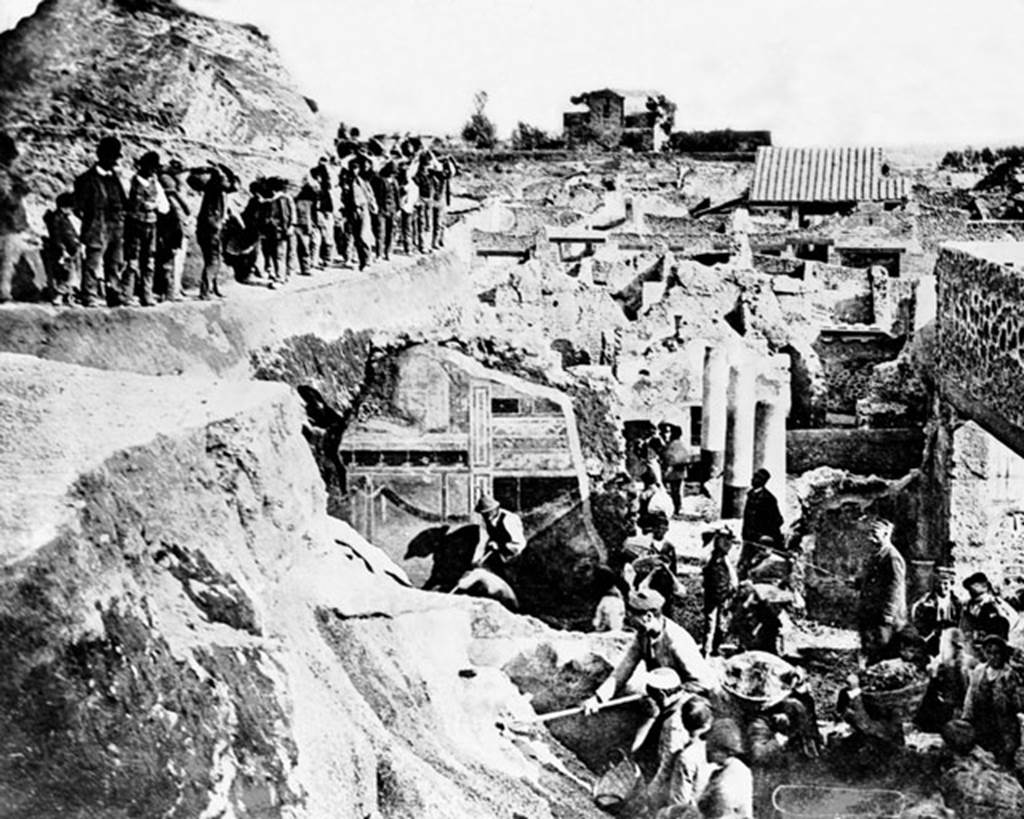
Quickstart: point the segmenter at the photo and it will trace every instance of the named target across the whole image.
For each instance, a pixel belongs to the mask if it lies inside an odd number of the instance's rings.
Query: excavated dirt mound
[[[474,620],[495,605],[411,590],[399,570],[346,525],[325,517],[323,487],[301,432],[303,410],[285,385],[227,383],[109,373],[7,354],[0,356],[0,428],[4,474],[0,489],[5,537],[0,569],[0,815],[43,817],[215,816],[386,817],[597,816],[586,789],[587,772],[541,730],[509,731],[532,712],[504,675],[474,661]],[[540,625],[526,621],[523,634],[545,633]]]

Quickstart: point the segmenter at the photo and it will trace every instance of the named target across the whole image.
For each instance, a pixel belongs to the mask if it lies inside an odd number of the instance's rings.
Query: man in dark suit
[[[74,185],[75,203],[82,221],[81,240],[85,250],[81,290],[82,306],[91,306],[99,293],[98,283],[101,267],[104,277],[107,303],[114,307],[121,302],[120,280],[124,259],[124,223],[127,197],[122,183],[115,170],[122,154],[121,141],[115,137],[109,136],[101,139],[96,148],[97,162],[76,178]]]
[[[868,664],[895,656],[893,638],[907,622],[906,589],[906,565],[904,559],[892,542],[893,527],[890,521],[879,519],[872,523],[869,534],[875,549],[866,561],[859,583],[859,595],[858,618],[862,649]]]
[[[741,534],[743,544],[737,569],[740,579],[745,579],[754,567],[774,550],[779,550],[783,545],[782,527],[783,521],[777,499],[766,487],[771,477],[768,470],[761,468],[756,471],[752,477],[750,490],[745,501]],[[762,545],[768,548],[758,548]]]

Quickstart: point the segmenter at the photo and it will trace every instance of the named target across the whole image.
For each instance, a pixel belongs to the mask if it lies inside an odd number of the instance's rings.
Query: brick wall
[[[1024,270],[1011,268],[979,257],[961,248],[945,247],[940,253],[936,267],[938,308],[938,361],[940,377],[946,388],[957,393],[973,412],[989,413],[992,419],[1013,426],[1024,440],[1024,315]]]

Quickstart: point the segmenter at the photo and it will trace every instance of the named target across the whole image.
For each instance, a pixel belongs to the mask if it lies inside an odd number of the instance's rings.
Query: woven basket
[[[762,708],[770,707],[784,700],[791,692],[791,687],[782,683],[782,675],[792,671],[792,666],[775,655],[760,651],[747,651],[740,654],[730,657],[726,664],[726,674],[721,687],[738,703],[747,707]],[[737,689],[729,675],[729,670],[734,667],[740,668],[755,662],[766,664],[773,677],[762,696],[754,696]]]
[[[613,813],[620,811],[635,797],[639,784],[642,780],[642,774],[636,763],[621,748],[613,752],[611,767],[594,783],[592,795],[594,803],[603,810]]]
[[[906,721],[913,720],[923,700],[928,687],[929,681],[925,679],[901,688],[888,691],[877,691],[863,690],[862,694],[864,703],[875,710],[889,711],[896,718]]]

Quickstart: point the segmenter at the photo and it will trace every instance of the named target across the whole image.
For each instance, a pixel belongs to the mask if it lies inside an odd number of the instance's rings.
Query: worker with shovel
[[[635,637],[614,671],[583,704],[584,714],[594,714],[606,702],[624,689],[639,665],[643,663],[648,672],[658,668],[671,668],[678,674],[684,691],[706,695],[718,691],[719,685],[715,672],[702,655],[694,638],[680,625],[666,618],[663,613],[664,599],[659,593],[648,589],[641,589],[630,594],[627,604],[627,613],[636,631]]]

